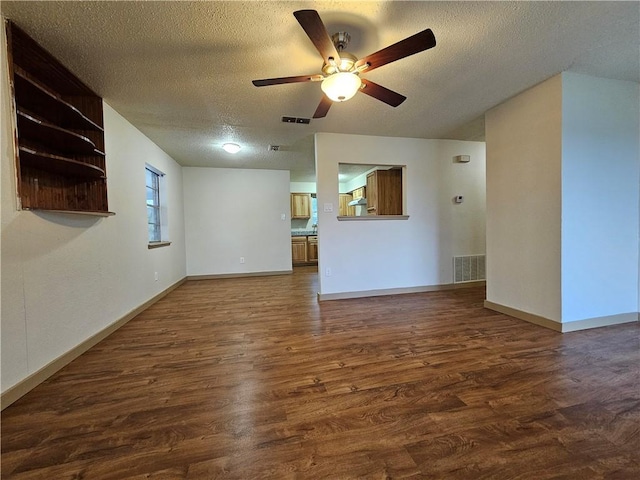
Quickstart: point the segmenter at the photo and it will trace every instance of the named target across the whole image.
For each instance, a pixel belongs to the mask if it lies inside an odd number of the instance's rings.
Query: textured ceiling
[[[487,2],[233,1],[171,2],[137,1],[64,2],[44,1],[13,2],[3,0],[0,5],[2,14],[16,22],[102,96],[104,100],[182,165],[280,169],[290,169],[292,181],[314,181],[313,133],[326,132],[428,138],[484,139],[483,112],[516,94],[564,70],[596,76],[639,82],[640,2]],[[435,48],[392,63],[362,76],[407,96],[407,100],[396,109],[361,93],[348,102],[334,105],[325,119],[312,120],[309,125],[281,123],[281,116],[311,117],[321,97],[320,83],[291,84],[257,88],[250,83],[254,79],[319,73],[322,59],[292,14],[297,9],[316,8],[331,34],[344,29],[353,37],[348,50],[360,58],[427,28],[432,28],[438,43]],[[234,156],[219,148],[226,141],[238,142],[244,148]],[[279,152],[268,152],[268,145],[282,145]]]

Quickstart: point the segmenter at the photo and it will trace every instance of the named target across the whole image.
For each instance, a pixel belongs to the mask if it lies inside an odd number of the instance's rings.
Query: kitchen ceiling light
[[[222,148],[227,152],[233,154],[237,153],[241,148],[240,145],[233,143],[226,143],[222,145]]]
[[[338,72],[327,77],[322,81],[321,88],[328,98],[336,102],[342,102],[350,99],[356,94],[361,85],[361,80],[359,76],[354,73],[348,72]]]

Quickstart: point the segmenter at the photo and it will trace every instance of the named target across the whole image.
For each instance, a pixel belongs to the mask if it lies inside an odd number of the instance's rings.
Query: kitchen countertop
[[[317,235],[317,231],[309,230],[297,230],[295,231],[291,231],[291,236],[313,236]]]

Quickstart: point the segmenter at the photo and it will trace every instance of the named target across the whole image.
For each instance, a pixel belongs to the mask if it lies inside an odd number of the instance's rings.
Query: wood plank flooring
[[[2,478],[21,479],[433,479],[640,479],[640,326],[636,323],[563,335],[483,308],[484,288],[317,303],[317,274],[314,267],[295,268],[293,275],[193,281],[181,286],[2,413]]]

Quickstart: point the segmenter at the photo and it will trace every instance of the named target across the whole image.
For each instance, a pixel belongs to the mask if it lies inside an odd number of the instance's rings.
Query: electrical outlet
[[[332,273],[331,268],[328,268],[328,266],[325,270],[325,276],[327,276],[327,277],[332,275]]]
[[[240,263],[243,264],[245,263],[245,259],[244,257],[240,257]]]

